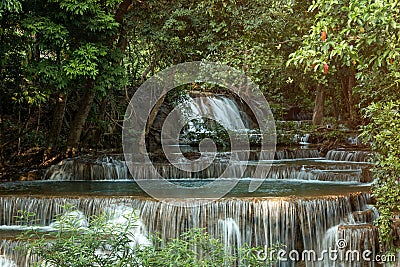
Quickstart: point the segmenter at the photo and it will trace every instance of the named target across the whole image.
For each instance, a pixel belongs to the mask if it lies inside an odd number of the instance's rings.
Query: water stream
[[[260,157],[258,150],[251,151],[249,161],[235,161],[234,165],[239,169],[246,165],[246,171],[232,191],[217,201],[206,203],[204,199],[185,200],[174,198],[158,201],[148,196],[138,185],[135,179],[144,179],[154,187],[164,190],[159,180],[154,179],[156,172],[172,183],[185,187],[197,187],[215,180],[227,167],[226,159],[230,153],[220,152],[214,162],[205,170],[194,173],[183,171],[165,163],[154,163],[155,171],[145,165],[135,166],[131,175],[122,155],[105,155],[96,158],[83,156],[65,160],[49,168],[41,181],[1,183],[0,188],[0,260],[0,267],[29,266],[32,259],[14,248],[20,243],[14,237],[27,227],[15,218],[20,210],[33,212],[38,227],[45,231],[51,229],[55,216],[66,213],[64,206],[68,203],[76,207],[79,212],[73,215],[81,217],[83,223],[90,223],[90,216],[104,212],[110,214],[110,223],[124,223],[124,215],[136,213],[140,223],[132,230],[136,238],[134,242],[150,245],[149,234],[158,233],[164,241],[173,238],[191,228],[205,228],[209,234],[222,240],[228,253],[233,253],[232,246],[239,247],[246,243],[252,246],[270,246],[276,243],[285,244],[286,258],[292,250],[292,259],[279,261],[278,266],[365,266],[376,266],[374,262],[337,260],[333,261],[328,258],[320,260],[296,258],[296,252],[301,256],[304,251],[315,251],[317,258],[326,250],[337,248],[338,241],[344,240],[347,245],[340,253],[345,253],[347,249],[368,250],[377,253],[377,234],[372,222],[378,215],[372,204],[370,193],[371,176],[369,159],[370,153],[363,151],[351,151],[331,150],[323,158],[316,149],[286,149],[276,151],[274,161],[257,161]],[[220,96],[204,98],[198,103],[190,102],[190,110],[195,113],[202,109],[215,115],[216,120],[223,121],[234,128],[235,115],[243,117],[243,113],[232,99]],[[272,167],[260,175],[266,178],[262,185],[254,192],[247,192],[255,166],[272,163]],[[169,205],[183,201],[186,205]],[[236,177],[234,167],[230,177]]]

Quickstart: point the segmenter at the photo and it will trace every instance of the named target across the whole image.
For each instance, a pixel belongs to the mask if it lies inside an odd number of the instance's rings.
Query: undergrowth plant
[[[18,237],[25,245],[20,248],[28,252],[35,258],[39,259],[32,265],[39,267],[77,267],[98,266],[105,267],[118,266],[131,267],[135,266],[148,267],[195,267],[246,266],[268,266],[277,259],[273,258],[259,260],[257,252],[266,249],[259,247],[251,247],[246,244],[233,249],[234,253],[227,252],[227,248],[222,241],[209,235],[204,229],[191,229],[181,234],[178,238],[167,240],[162,240],[155,235],[148,237],[147,242],[138,242],[135,229],[138,225],[138,219],[135,212],[125,218],[124,223],[117,223],[110,221],[109,215],[105,214],[91,216],[88,221],[83,214],[75,209],[67,208],[64,214],[56,217],[56,221],[52,224],[53,230],[44,232],[32,227]],[[274,244],[270,249],[279,249],[282,245]],[[27,218],[26,214],[22,216],[23,220]]]
[[[376,152],[376,161],[373,170],[375,181],[373,188],[373,194],[376,200],[380,215],[376,222],[379,227],[381,249],[388,252],[394,252],[396,248],[393,245],[394,241],[393,227],[394,221],[399,220],[400,210],[400,186],[399,188],[400,175],[400,101],[390,101],[384,102],[373,103],[366,109],[365,116],[371,122],[363,128],[362,138],[370,144],[373,151]]]

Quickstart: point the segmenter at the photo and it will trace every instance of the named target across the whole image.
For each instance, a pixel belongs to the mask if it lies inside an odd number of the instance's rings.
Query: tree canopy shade
[[[339,84],[347,102],[347,109],[351,120],[356,120],[357,110],[360,106],[365,106],[373,100],[396,97],[394,88],[398,86],[399,79],[398,62],[399,50],[399,8],[398,1],[352,1],[318,0],[311,5],[309,10],[316,13],[314,24],[311,28],[309,34],[305,35],[302,46],[290,56],[289,65],[293,64],[314,76],[320,83],[332,89],[336,87],[335,84]],[[354,88],[356,95],[352,94]]]
[[[37,106],[54,96],[57,103],[52,122],[53,127],[49,134],[50,145],[58,142],[58,137],[61,131],[67,96],[73,92],[79,103],[72,120],[67,138],[67,147],[76,148],[79,142],[82,130],[95,95],[104,95],[112,88],[119,88],[125,83],[124,70],[120,63],[123,54],[117,45],[120,24],[116,21],[115,11],[122,1],[23,1],[21,10],[8,11],[2,16],[3,30],[1,37],[6,40],[2,44],[5,56],[2,62],[2,72],[5,83],[12,84],[3,87],[5,95],[28,108]],[[18,69],[19,75],[12,73],[10,69]]]
[[[315,13],[315,21],[308,34],[304,36],[304,41],[297,51],[291,54],[288,65],[294,65],[313,75],[318,82],[324,86],[326,90],[334,90],[341,89],[347,101],[350,120],[356,119],[357,109],[364,108],[364,116],[371,122],[364,129],[363,137],[372,144],[372,148],[377,154],[377,164],[375,170],[377,181],[374,191],[382,215],[378,221],[381,232],[381,241],[385,248],[392,248],[391,224],[398,215],[400,193],[397,186],[399,179],[398,162],[399,158],[397,145],[399,138],[396,134],[398,126],[398,103],[392,101],[397,101],[400,95],[399,90],[399,84],[400,20],[399,16],[400,12],[399,1],[371,1],[317,0],[310,6],[309,10]]]
[[[80,146],[83,137],[88,141],[92,138],[91,129],[99,133],[107,127],[105,123],[97,124],[107,118],[115,122],[121,119],[120,102],[125,103],[132,91],[148,77],[157,71],[177,63],[203,59],[221,61],[243,70],[254,79],[271,99],[282,102],[286,96],[295,96],[293,89],[299,84],[292,84],[290,75],[285,66],[286,58],[297,44],[306,27],[306,13],[307,4],[284,0],[280,1],[172,1],[68,1],[43,0],[39,1],[3,1],[7,7],[1,19],[3,25],[1,35],[4,58],[2,62],[2,89],[5,110],[15,109],[23,115],[29,113],[27,121],[21,119],[15,127],[19,136],[29,132],[30,125],[50,127],[43,134],[45,145],[52,147],[66,147],[73,150]],[[305,97],[297,97],[300,104]]]
[[[20,1],[16,0],[4,0],[0,2],[0,16],[3,16],[4,13],[14,12],[18,12],[22,10],[22,6]]]

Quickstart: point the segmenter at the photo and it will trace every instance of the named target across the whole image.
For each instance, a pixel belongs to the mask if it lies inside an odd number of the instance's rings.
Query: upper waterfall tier
[[[336,150],[331,150],[327,152],[326,158],[327,160],[340,161],[344,161],[363,162],[371,162],[373,159],[373,155],[374,154],[369,151],[356,151]]]
[[[221,95],[215,95],[213,96],[207,96],[195,98],[189,98],[178,106],[183,112],[184,116],[186,116],[191,119],[197,119],[201,120],[204,116],[212,119],[219,123],[226,128],[230,130],[234,130],[251,129],[251,121],[248,115],[244,111],[240,109],[235,100],[227,96]]]
[[[317,150],[309,149],[297,149],[293,150],[280,150],[275,152],[275,161],[258,161],[259,156],[259,152],[250,150],[249,161],[234,161],[228,162],[224,159],[230,157],[230,153],[219,153],[214,161],[207,164],[205,169],[197,172],[193,172],[181,169],[168,163],[137,164],[131,166],[131,171],[130,173],[122,155],[104,156],[97,159],[85,158],[84,157],[65,160],[59,164],[51,166],[46,173],[44,179],[53,180],[112,180],[141,179],[153,179],[160,176],[166,179],[200,179],[217,178],[230,166],[228,174],[230,178],[238,178],[237,175],[243,168],[246,168],[241,178],[254,177],[255,170],[259,166],[259,174],[261,178],[272,179],[286,179],[309,180],[331,181],[350,182],[372,182],[372,176],[369,170],[370,166],[367,162],[358,162],[355,160],[364,161],[369,154],[368,152],[360,151],[329,151],[326,158],[321,158]],[[351,161],[342,161],[348,159]]]

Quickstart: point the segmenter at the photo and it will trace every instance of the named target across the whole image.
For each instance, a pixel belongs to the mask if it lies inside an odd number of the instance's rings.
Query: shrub
[[[373,188],[373,194],[376,200],[380,215],[376,222],[379,227],[380,237],[380,243],[383,250],[390,251],[394,251],[393,242],[392,223],[396,217],[398,218],[400,214],[400,186],[399,188],[400,175],[400,101],[391,101],[384,103],[373,103],[366,109],[365,116],[371,122],[363,128],[362,138],[370,144],[373,151],[377,153],[376,162],[373,170],[375,181]]]
[[[199,266],[203,267],[238,266],[268,266],[275,259],[268,259],[261,262],[257,257],[257,251],[265,251],[265,248],[251,247],[246,244],[239,248],[234,248],[234,254],[228,253],[224,244],[218,239],[212,237],[202,229],[191,229],[183,233],[177,239],[162,240],[154,235],[151,239],[155,245],[151,245],[147,242],[138,242],[135,229],[139,225],[135,211],[128,215],[122,223],[110,223],[110,218],[105,214],[91,217],[88,223],[82,212],[66,207],[67,213],[56,217],[56,221],[52,224],[54,231],[41,232],[33,228],[24,232],[19,238],[25,245],[21,249],[28,250],[33,257],[40,259],[32,266],[51,267],[55,266],[60,267],[100,266],[104,267],[119,266],[128,266],[157,267],[161,266],[188,267]],[[280,245],[275,245],[270,249],[278,249]],[[25,219],[30,216],[22,215],[21,217]]]

